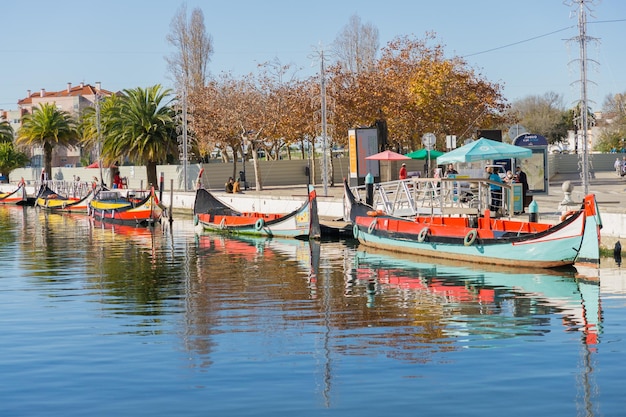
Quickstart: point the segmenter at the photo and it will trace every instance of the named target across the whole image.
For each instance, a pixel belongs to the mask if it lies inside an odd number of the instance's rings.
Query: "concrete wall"
[[[288,160],[270,161],[260,160],[259,165],[259,171],[264,186],[279,186],[304,184],[308,182],[305,169],[309,164],[309,160]],[[240,162],[235,166],[231,163],[225,163],[218,162],[205,164],[188,164],[187,169],[187,190],[194,190],[199,171],[204,166],[203,183],[206,188],[222,190],[229,177],[238,177],[243,168]],[[77,168],[55,167],[49,179],[71,181],[76,175],[82,181],[91,181],[94,177],[99,177],[101,170],[83,167]],[[157,169],[157,175],[164,174],[165,189],[171,189],[170,184],[173,180],[173,190],[184,190],[184,169],[182,165],[159,165]],[[147,184],[147,174],[144,166],[120,166],[119,170],[122,177],[127,177],[129,188],[145,188]],[[42,168],[19,168],[10,173],[10,183],[17,183],[22,177],[30,184],[39,180]],[[333,163],[335,184],[339,184],[348,174],[349,163],[347,158],[334,158]],[[249,187],[255,188],[255,174],[253,164],[250,160],[246,165],[246,177]],[[316,166],[310,169],[315,177],[313,184],[317,185],[321,184],[322,170],[321,161],[316,161]],[[106,184],[111,184],[112,174],[110,169],[103,169],[103,179]]]
[[[308,180],[304,170],[309,164],[309,160],[289,160],[269,161],[261,160],[259,164],[260,173],[264,186],[280,186],[306,184]],[[187,190],[193,190],[200,169],[204,167],[203,183],[206,188],[222,190],[229,176],[239,176],[239,171],[243,171],[242,164],[238,162],[235,170],[232,163],[215,162],[206,164],[190,164],[187,168]],[[567,154],[550,154],[549,159],[549,176],[552,177],[557,174],[579,172],[579,155]],[[83,180],[90,180],[95,176],[99,176],[99,169],[58,167],[53,169],[52,179],[67,180],[72,180],[74,176],[79,176]],[[182,190],[184,181],[183,165],[162,165],[157,168],[157,174],[164,173],[165,188],[170,189],[170,183],[173,179],[173,190]],[[121,166],[120,170],[121,176],[128,178],[129,188],[135,188],[146,187],[147,183],[145,166]],[[612,171],[614,162],[616,157],[622,158],[622,154],[590,154],[591,171]],[[333,168],[335,184],[340,184],[343,179],[348,176],[349,164],[349,158],[333,158]],[[11,183],[17,183],[22,176],[28,181],[33,182],[39,179],[41,168],[22,168],[13,171],[10,176]],[[246,166],[246,177],[249,187],[255,188],[255,175],[252,161],[247,161]],[[316,159],[316,166],[311,169],[315,177],[313,184],[318,185],[322,184],[322,162]],[[424,171],[424,161],[418,160],[407,160],[407,171]],[[107,184],[111,184],[111,174],[109,169],[104,169],[103,174],[104,180]],[[396,169],[400,165],[396,163],[392,168],[392,177],[397,174]],[[387,172],[384,160],[381,164],[381,173]]]

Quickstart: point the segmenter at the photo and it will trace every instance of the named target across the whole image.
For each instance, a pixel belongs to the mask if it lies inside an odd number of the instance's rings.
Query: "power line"
[[[567,27],[556,30],[548,33],[523,40],[509,44],[474,53],[462,56],[462,58],[465,58],[478,55],[487,53],[517,45],[528,42],[545,37],[567,30],[576,27],[576,25],[572,25]]]
[[[549,36],[553,35],[557,33],[577,27],[579,25],[572,25],[544,34],[536,36],[512,43],[493,48],[486,50],[462,56],[462,58],[465,58],[483,54],[503,49],[532,41]],[[610,23],[625,22],[626,19],[612,19],[614,20],[609,20],[590,22],[588,23],[591,24]]]

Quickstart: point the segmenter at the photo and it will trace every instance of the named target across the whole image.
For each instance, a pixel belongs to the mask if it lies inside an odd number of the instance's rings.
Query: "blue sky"
[[[381,46],[398,36],[424,37],[425,32],[434,31],[448,56],[463,56],[474,69],[490,81],[504,84],[504,96],[510,101],[552,91],[563,95],[565,105],[569,107],[580,97],[579,43],[567,40],[578,35],[576,7],[565,5],[562,0],[457,0],[423,1],[322,0],[306,2],[275,0],[253,1],[196,1],[186,1],[188,12],[197,6],[203,10],[207,32],[213,37],[215,51],[208,68],[214,75],[226,70],[241,75],[255,71],[258,63],[279,59],[282,64],[292,63],[304,77],[318,71],[319,65],[312,57],[314,50],[322,46],[328,48],[353,14],[379,28]],[[28,90],[63,90],[69,81],[73,84],[101,82],[104,89],[115,91],[158,84],[170,87],[165,58],[173,52],[165,39],[170,29],[170,23],[182,2],[171,0],[110,0],[106,1],[78,0],[5,1],[1,6],[2,20],[0,27],[0,109],[17,109],[16,101],[25,97]],[[588,45],[588,59],[599,62],[588,67],[590,107],[598,111],[607,95],[626,92],[626,2],[622,0],[603,0],[592,3],[588,15],[588,35],[599,40]]]

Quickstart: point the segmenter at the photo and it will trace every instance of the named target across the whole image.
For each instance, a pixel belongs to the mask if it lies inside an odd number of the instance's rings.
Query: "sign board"
[[[364,185],[365,176],[369,173],[376,178],[380,178],[380,163],[376,160],[366,160],[366,157],[378,153],[378,129],[374,128],[357,128],[348,131],[348,142],[350,169],[349,174],[350,186]]]
[[[534,146],[548,146],[547,140],[543,135],[531,134],[527,133],[516,137],[513,144],[517,146],[527,147]]]
[[[529,193],[536,194],[543,194],[549,192],[548,165],[548,158],[547,154],[548,142],[544,136],[536,134],[526,133],[515,138],[514,145],[529,148],[533,152],[531,157],[523,161],[522,165],[522,169],[527,175]]]
[[[456,147],[456,135],[447,135],[446,138],[446,148],[449,149],[455,149]]]

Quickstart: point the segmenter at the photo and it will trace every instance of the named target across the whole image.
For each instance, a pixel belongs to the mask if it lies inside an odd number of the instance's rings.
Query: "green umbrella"
[[[434,150],[430,150],[430,156],[428,150],[424,148],[420,149],[404,155],[412,159],[423,160],[424,160],[430,157],[430,159],[435,159],[440,156],[444,154],[445,153],[440,151]]]

